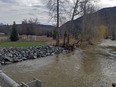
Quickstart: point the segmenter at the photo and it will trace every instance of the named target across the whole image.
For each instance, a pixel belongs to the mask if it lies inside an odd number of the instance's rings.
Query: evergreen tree
[[[18,33],[16,29],[16,25],[14,21],[12,29],[12,31],[10,36],[10,40],[13,41],[18,41],[19,39]]]

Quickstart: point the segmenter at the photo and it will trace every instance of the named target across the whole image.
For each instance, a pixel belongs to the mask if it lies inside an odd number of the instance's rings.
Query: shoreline
[[[11,48],[5,47],[0,47],[0,63],[3,65],[11,64],[14,63],[28,60],[33,59],[41,58],[44,57],[51,56],[57,54],[63,53],[64,49],[64,48],[56,46],[48,45],[46,46],[36,46],[24,48],[21,48],[17,47],[19,48],[9,47]]]

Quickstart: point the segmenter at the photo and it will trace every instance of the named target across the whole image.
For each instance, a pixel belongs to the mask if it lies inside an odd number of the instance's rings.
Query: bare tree
[[[68,45],[70,41],[71,33],[74,28],[75,27],[74,22],[75,17],[79,17],[80,15],[83,16],[82,29],[82,37],[84,34],[86,23],[86,16],[89,12],[90,14],[90,10],[89,10],[91,5],[93,1],[94,0],[74,0],[75,3],[74,4],[72,10],[72,12],[70,12],[71,16],[70,23],[68,26],[67,32],[64,33],[67,33],[67,40],[66,44]],[[63,3],[61,1],[63,0],[49,0],[48,7],[50,9],[52,17],[54,17],[55,17],[57,21],[57,25],[56,29],[57,33],[56,44],[59,45],[59,26],[61,15],[60,16],[61,12],[59,11],[61,11],[60,7],[64,7],[60,4]],[[57,12],[58,13],[53,16],[53,12]],[[68,0],[67,2],[69,2]],[[66,10],[65,11],[66,13]]]
[[[95,11],[94,6],[95,0],[75,0],[77,1],[73,0],[75,1],[73,8],[72,17],[71,15],[70,26],[72,27],[68,28],[68,34],[67,43],[68,45],[70,41],[70,37],[71,33],[70,35],[71,29],[74,30],[75,27],[75,25],[74,21],[75,17],[79,17],[82,16],[82,22],[81,29],[82,27],[81,39],[84,38],[86,32],[88,32],[88,31],[92,33],[93,29],[92,31],[91,28],[88,28],[89,30],[86,29],[89,24],[90,23],[92,23],[88,21],[91,21],[89,19],[91,18],[87,19],[89,13],[89,15],[90,15],[94,13]],[[74,32],[76,31],[72,31]],[[89,36],[90,38],[90,35]]]
[[[56,28],[56,45],[59,45],[59,0],[49,0],[47,6],[49,8],[49,12],[52,17],[56,19],[57,23]],[[53,13],[56,12],[55,14]]]
[[[74,21],[75,17],[79,17],[80,15],[83,16],[83,24],[82,22],[83,26],[82,24],[83,29],[82,27],[82,32],[84,32],[85,24],[86,19],[85,21],[86,17],[86,15],[89,10],[88,11],[88,6],[92,4],[90,2],[93,0],[72,0],[74,1],[74,5],[72,9],[72,14],[71,12],[72,16],[71,14],[70,26],[69,24],[70,28],[68,28],[68,32],[66,33],[68,33],[67,37],[68,35],[67,41],[67,45],[68,45],[70,41],[70,37],[71,33],[70,35],[72,29],[73,31],[75,27]]]
[[[81,0],[80,5],[81,12],[82,18],[82,22],[81,29],[82,27],[81,36],[81,45],[83,41],[84,40],[88,40],[89,43],[92,43],[90,41],[90,37],[92,36],[88,35],[87,31],[88,32],[90,33],[91,31],[91,34],[93,30],[92,29],[92,25],[90,29],[90,27],[87,28],[87,26],[91,23],[90,20],[91,22],[90,18],[91,16],[90,15],[95,12],[93,3],[95,3],[95,0]],[[89,14],[89,15],[88,16],[88,14]],[[88,17],[88,18],[87,19],[87,17]]]
[[[66,2],[68,2],[68,0],[49,0],[47,6],[49,8],[49,12],[52,18],[54,18],[57,24],[56,25],[56,45],[59,45],[60,41],[59,42],[60,36],[60,32],[59,28],[60,26],[60,22],[62,25],[62,19],[65,20],[65,17],[61,16],[63,13],[64,12],[66,12],[65,7],[62,5]]]
[[[69,45],[70,40],[70,36],[71,28],[73,30],[75,25],[74,24],[74,17],[79,15],[81,12],[80,8],[80,4],[81,0],[76,0],[75,2],[74,0],[74,5],[72,11],[73,9],[71,18],[70,23],[71,21],[70,26],[72,27],[68,28],[68,34],[67,37],[68,35],[67,40],[67,45]]]
[[[59,45],[59,0],[57,0],[57,27],[56,28],[57,32],[56,41],[56,45],[60,46]]]
[[[82,0],[81,5],[80,4],[81,8],[83,17],[82,24],[82,35],[83,37],[86,25],[86,17],[88,13],[88,9],[91,3],[89,3],[93,0]]]
[[[92,43],[92,39],[96,39],[94,38],[98,37],[99,31],[100,22],[100,18],[98,14],[97,13],[95,14],[92,13],[96,12],[95,6],[93,5],[89,5],[88,10],[89,15],[85,17],[87,18],[86,19],[85,24],[86,22],[85,26],[84,31],[83,30],[85,40],[90,44],[94,44]]]

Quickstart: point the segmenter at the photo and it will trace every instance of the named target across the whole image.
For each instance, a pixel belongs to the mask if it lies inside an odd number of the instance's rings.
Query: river
[[[9,76],[19,83],[24,82],[26,83],[30,81],[34,78],[36,78],[42,81],[42,87],[112,87],[112,83],[116,83],[116,55],[114,50],[113,52],[111,48],[100,47],[96,46],[97,47],[93,47],[81,50],[82,49],[78,49],[73,52],[69,53],[64,53],[59,55],[49,56],[49,57],[32,60],[25,61],[18,63],[2,66],[3,71]]]

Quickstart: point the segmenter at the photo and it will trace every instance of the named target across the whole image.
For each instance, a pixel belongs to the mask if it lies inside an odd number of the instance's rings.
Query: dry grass
[[[53,38],[52,37],[50,38],[50,37],[46,37],[46,36],[31,36],[30,34],[28,37],[27,35],[22,35],[22,36],[20,36],[20,40],[19,40],[20,42],[40,42],[40,43],[46,43],[46,44],[55,45],[56,44],[56,40],[53,40]],[[77,43],[79,41],[79,39],[72,38],[72,37],[70,38],[70,44],[75,44],[76,46],[79,46],[84,48],[88,46],[88,42],[86,40],[84,40],[82,42]],[[94,43],[95,44],[98,41],[96,39],[92,40],[92,43]],[[60,39],[60,44],[63,44],[63,39]],[[4,42],[4,38],[0,37],[3,41],[0,42]],[[9,38],[6,36],[5,38]],[[5,41],[6,41],[6,40]],[[77,43],[77,44],[76,43]]]

